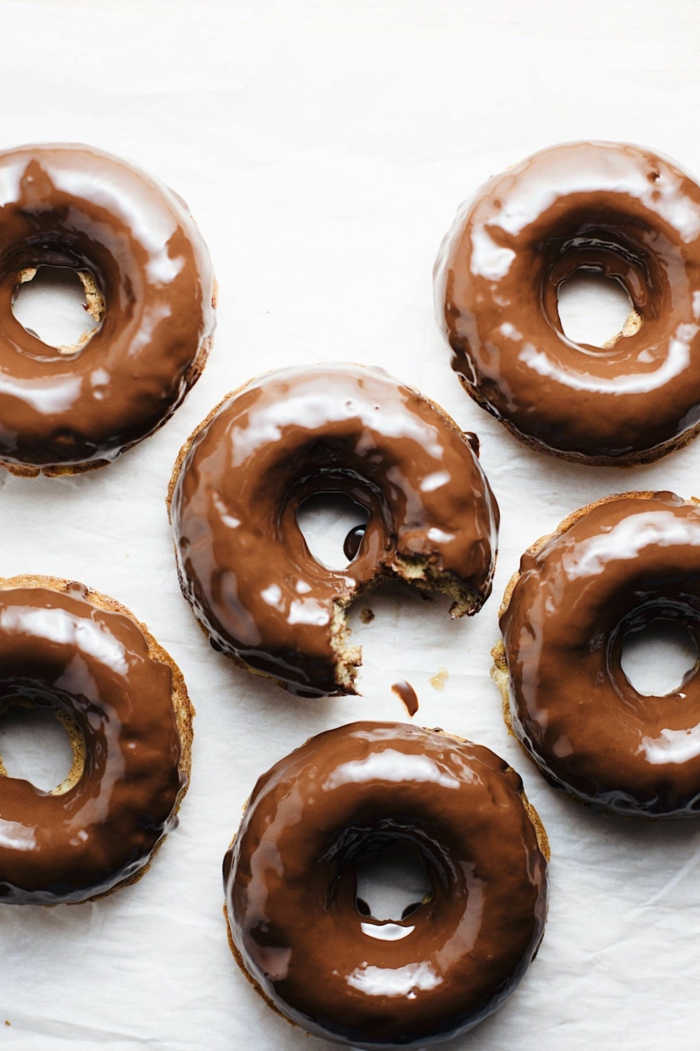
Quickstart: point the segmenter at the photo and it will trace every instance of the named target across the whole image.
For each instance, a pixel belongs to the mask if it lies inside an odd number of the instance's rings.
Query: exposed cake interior
[[[330,626],[331,646],[335,659],[335,679],[343,693],[357,694],[355,683],[362,660],[361,647],[350,643],[351,629],[348,623],[348,615],[351,605],[370,588],[397,577],[409,585],[427,591],[441,593],[451,599],[450,616],[454,619],[474,614],[481,608],[483,600],[474,589],[459,580],[451,573],[439,570],[427,557],[411,559],[397,556],[391,566],[376,577],[368,587],[346,595],[334,600]]]

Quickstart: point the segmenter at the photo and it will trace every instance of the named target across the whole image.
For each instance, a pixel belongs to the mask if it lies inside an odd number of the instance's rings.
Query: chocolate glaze
[[[499,1007],[522,979],[542,937],[546,917],[547,867],[535,829],[520,796],[522,779],[490,750],[434,731],[393,723],[356,723],[317,735],[258,779],[234,844],[223,861],[228,920],[236,957],[271,1005],[312,1034],[349,1045],[383,1049],[424,1047],[463,1033]],[[357,908],[357,861],[397,841],[412,844],[423,859],[433,892],[402,921],[380,922]]]
[[[272,676],[287,689],[307,696],[355,692],[351,684],[338,681],[331,628],[334,613],[379,579],[395,574],[412,582],[423,565],[428,586],[447,585],[465,602],[455,613],[476,612],[491,592],[499,511],[476,455],[472,436],[466,436],[428,399],[377,369],[343,364],[284,369],[265,375],[225,401],[199,429],[177,466],[170,508],[182,589],[214,646],[256,670]],[[297,509],[306,497],[323,490],[348,493],[370,516],[355,559],[342,572],[326,568],[312,558],[297,523]]]
[[[453,366],[468,392],[519,437],[540,450],[583,461],[619,465],[652,460],[692,437],[700,421],[700,186],[672,162],[637,145],[581,141],[543,150],[488,182],[462,208],[442,245],[435,267],[435,296],[439,323],[453,349]],[[642,324],[636,334],[621,337],[609,349],[574,343],[563,334],[557,303],[558,287],[576,272],[595,272],[617,280],[627,291]]]
[[[125,162],[103,152],[81,145],[24,146],[0,154],[0,463],[38,468],[81,468],[102,465],[159,428],[178,406],[203,367],[214,324],[214,280],[207,249],[183,201],[159,182]],[[66,355],[25,330],[11,310],[22,270],[43,265],[69,267],[90,272],[106,302],[105,320],[86,345]]]
[[[41,587],[19,587],[0,590],[0,708],[16,697],[70,716],[81,732],[86,746],[83,776],[68,790],[56,795],[42,791],[23,779],[0,776],[0,902],[10,904],[80,902],[107,891],[138,873],[147,863],[155,847],[176,821],[174,812],[187,779],[180,765],[182,747],[173,706],[173,677],[170,665],[155,658],[140,627],[127,615],[95,607],[78,587],[64,593]]]
[[[679,689],[663,697],[642,696],[631,686],[620,665],[623,637],[660,618],[681,621],[700,644],[700,508],[670,493],[631,494],[611,498],[576,514],[537,550],[532,548],[521,560],[521,573],[501,620],[510,684],[510,708],[515,733],[550,781],[598,808],[632,816],[665,817],[690,816],[700,811],[700,679],[697,666]]]
[[[366,528],[364,524],[353,527],[346,536],[343,547],[344,554],[350,563],[358,554]]]
[[[413,717],[418,710],[419,706],[418,698],[414,689],[411,684],[404,680],[400,680],[391,686],[391,690],[398,696],[404,705],[409,716]]]

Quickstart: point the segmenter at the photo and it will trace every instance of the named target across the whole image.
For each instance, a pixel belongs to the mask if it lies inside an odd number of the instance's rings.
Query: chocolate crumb
[[[409,716],[413,717],[418,710],[419,706],[418,698],[412,686],[404,680],[400,680],[392,685],[391,689],[401,700],[405,706]]]

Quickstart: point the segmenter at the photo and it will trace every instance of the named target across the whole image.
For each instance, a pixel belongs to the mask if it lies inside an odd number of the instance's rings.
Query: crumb
[[[449,674],[447,668],[441,667],[435,675],[429,678],[429,681],[435,690],[442,691],[448,678]]]
[[[5,1020],[5,1026],[11,1026],[11,1022],[7,1020]]]
[[[360,618],[363,624],[367,624],[371,623],[375,619],[375,615],[373,611],[368,607],[364,607],[360,612]]]
[[[414,716],[418,710],[419,706],[418,698],[412,686],[403,679],[398,682],[393,684],[391,688],[394,693],[400,698],[406,709],[410,717]]]

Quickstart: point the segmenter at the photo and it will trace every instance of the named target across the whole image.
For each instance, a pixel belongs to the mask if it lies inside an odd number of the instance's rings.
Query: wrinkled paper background
[[[272,1051],[330,1047],[290,1027],[268,1010],[239,973],[228,950],[222,913],[221,859],[256,776],[312,733],[358,718],[407,718],[389,685],[406,677],[419,692],[421,724],[439,725],[491,747],[519,768],[552,840],[551,909],[544,945],[525,982],[499,1014],[447,1048],[486,1051],[695,1048],[700,1020],[700,887],[700,822],[651,827],[597,818],[548,789],[504,729],[498,692],[488,676],[500,595],[524,548],[579,505],[624,488],[665,488],[700,496],[700,441],[653,466],[626,472],[575,467],[528,452],[461,393],[433,317],[430,267],[459,203],[489,175],[550,143],[584,137],[632,140],[656,147],[700,172],[698,48],[700,9],[693,0],[589,0],[584,4],[542,0],[322,2],[178,2],[24,3],[0,1],[0,147],[45,140],[86,141],[134,160],[173,186],[188,201],[211,249],[220,284],[219,324],[210,364],[185,405],[164,429],[108,469],[76,479],[27,481],[0,476],[0,574],[43,573],[76,578],[121,600],[144,620],[181,665],[197,709],[193,778],[178,827],[141,883],[96,904],[52,909],[0,907],[0,1050],[94,1048],[106,1051]],[[482,439],[482,460],[501,506],[503,522],[495,593],[479,617],[451,623],[444,603],[390,590],[369,601],[377,619],[355,631],[363,645],[362,698],[299,701],[228,663],[208,647],[178,591],[164,501],[170,470],[182,441],[224,393],[264,368],[336,359],[376,363],[416,385]],[[443,666],[450,674],[441,692],[427,681]]]

